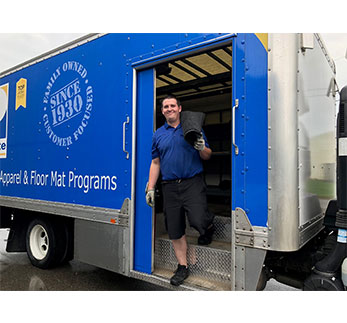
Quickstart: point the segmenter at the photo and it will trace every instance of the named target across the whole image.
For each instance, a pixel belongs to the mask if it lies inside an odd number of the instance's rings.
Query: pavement
[[[36,291],[40,290],[53,291],[165,291],[167,289],[145,282],[131,278],[73,260],[66,264],[57,268],[46,270],[40,269],[31,265],[26,253],[8,253],[5,251],[8,232],[6,229],[0,229],[0,291]],[[281,284],[272,279],[267,284],[265,291],[296,291],[297,289]]]
[[[5,252],[6,244],[5,240],[8,234],[8,230],[0,229],[0,291],[35,291],[39,290],[56,291],[160,291],[167,290],[158,286],[131,278],[73,260],[62,266],[53,269],[45,270],[32,266],[26,253],[9,253]]]

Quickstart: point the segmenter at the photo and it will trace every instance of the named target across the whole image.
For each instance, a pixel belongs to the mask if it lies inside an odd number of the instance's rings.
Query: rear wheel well
[[[12,209],[7,207],[0,207],[0,228],[10,228],[11,222],[12,213]]]
[[[312,269],[316,262],[325,257],[332,249],[336,243],[336,230],[324,229],[316,236],[312,239],[304,246],[300,249],[294,252],[283,252],[269,251],[265,260],[265,265],[268,271],[268,279],[273,278],[282,283],[289,285],[293,287],[303,289],[305,279],[311,275]]]
[[[36,219],[45,221],[47,220],[60,226],[65,233],[66,239],[66,251],[64,256],[61,260],[61,263],[73,259],[73,250],[74,228],[74,219],[72,218],[50,214],[17,209],[12,209],[6,208],[6,216],[3,218],[4,212],[1,217],[4,221],[2,227],[11,229],[8,238],[6,250],[8,252],[26,252],[27,250],[26,242],[27,238],[27,231],[30,224]]]

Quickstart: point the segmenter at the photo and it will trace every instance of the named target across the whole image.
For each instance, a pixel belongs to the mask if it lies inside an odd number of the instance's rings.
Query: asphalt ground
[[[6,244],[5,240],[9,232],[5,229],[0,229],[0,291],[36,291],[40,290],[51,291],[164,291],[169,290],[162,287],[139,280],[131,278],[73,260],[62,266],[53,269],[45,270],[40,269],[31,265],[26,253],[9,253],[5,252]],[[279,283],[272,279],[267,284],[265,291],[295,291],[295,289]]]
[[[73,260],[62,266],[53,269],[45,270],[32,266],[26,253],[9,253],[5,252],[6,244],[5,240],[9,231],[1,229],[0,232],[0,291],[35,291],[39,290],[54,291],[159,291],[166,290],[161,287],[121,275]]]
[[[176,292],[139,280],[134,279],[76,261],[72,261],[63,266],[48,270],[42,270],[31,265],[26,253],[7,253],[5,250],[8,231],[0,228],[0,299],[1,319],[28,323],[35,322],[39,319],[48,319],[52,323],[68,322],[72,319],[76,319],[80,322],[115,322],[115,320],[155,322],[175,323],[179,320],[185,322],[222,322],[233,319],[251,321],[255,320],[259,323],[278,322],[278,317],[282,317],[284,313],[293,320],[300,321],[308,313],[301,305],[307,301],[306,293],[287,293],[297,290],[272,280],[268,282],[264,292]],[[288,312],[288,304],[292,304],[297,310]]]

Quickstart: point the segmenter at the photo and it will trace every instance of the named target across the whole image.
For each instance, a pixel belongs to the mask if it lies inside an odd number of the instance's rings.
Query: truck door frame
[[[207,40],[185,47],[171,51],[167,51],[163,54],[142,60],[131,62],[133,70],[132,117],[132,179],[131,198],[130,241],[130,272],[143,272],[150,275],[153,271],[154,263],[154,225],[153,221],[154,217],[154,210],[149,208],[146,204],[145,199],[145,183],[148,179],[148,173],[150,164],[148,164],[146,169],[139,169],[135,166],[139,164],[138,147],[138,127],[139,113],[138,115],[139,106],[138,101],[141,88],[138,83],[139,78],[147,72],[152,71],[153,81],[153,107],[152,122],[147,125],[147,131],[152,124],[152,135],[155,128],[155,122],[154,117],[156,112],[155,101],[156,96],[155,89],[155,67],[166,62],[176,60],[183,57],[198,54],[202,52],[233,43],[236,34],[228,34],[213,39]],[[138,265],[135,260],[137,256],[135,253],[137,248],[135,240],[137,239],[135,225],[135,217],[136,208],[139,208],[138,201],[141,205],[141,213],[146,206],[149,209],[144,212],[150,217],[151,212],[151,253],[150,251],[151,259],[145,259],[146,266]],[[150,152],[150,147],[151,139],[147,140],[148,152]],[[144,171],[146,174],[146,180],[143,179]],[[234,71],[232,71],[231,79],[233,79]],[[142,176],[142,180],[136,180]],[[142,214],[140,216],[145,217],[146,215]],[[140,183],[142,187],[137,187]]]

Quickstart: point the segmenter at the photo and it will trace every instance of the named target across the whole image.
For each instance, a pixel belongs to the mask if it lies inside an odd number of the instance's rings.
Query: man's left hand
[[[201,137],[197,139],[194,143],[194,148],[199,151],[200,151],[204,150],[205,146],[205,139],[204,141],[202,134]]]
[[[150,207],[154,207],[155,203],[155,193],[154,189],[150,189],[146,194],[146,202]]]

